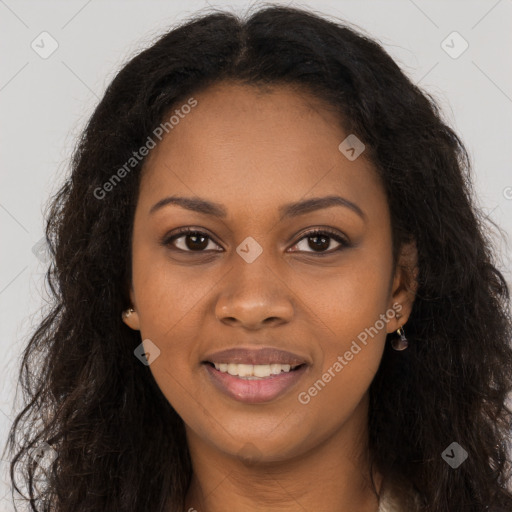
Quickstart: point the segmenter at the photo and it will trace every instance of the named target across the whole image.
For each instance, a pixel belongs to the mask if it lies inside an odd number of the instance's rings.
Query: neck
[[[361,512],[377,512],[379,502],[370,482],[367,445],[367,401],[363,400],[349,420],[338,430],[306,453],[298,453],[295,457],[278,462],[262,460],[252,463],[218,450],[210,444],[206,444],[192,430],[186,429],[193,467],[193,476],[185,501],[185,512],[223,512],[227,510],[245,510],[253,512],[295,512],[307,510],[320,510],[324,512],[356,511]],[[378,491],[383,478],[375,472],[373,478]]]

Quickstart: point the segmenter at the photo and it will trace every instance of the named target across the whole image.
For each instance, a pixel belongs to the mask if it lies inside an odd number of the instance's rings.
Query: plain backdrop
[[[38,243],[43,235],[43,209],[68,172],[68,162],[77,137],[107,86],[124,62],[174,25],[199,11],[206,12],[212,8],[224,8],[240,13],[259,6],[259,2],[151,1],[121,1],[89,0],[64,2],[0,0],[0,120],[1,181],[0,194],[1,261],[0,270],[0,335],[1,352],[0,441],[3,449],[8,429],[20,404],[13,401],[22,350],[41,316],[41,308],[45,303],[44,276],[46,261]],[[512,231],[512,70],[510,52],[512,45],[512,0],[458,1],[395,0],[369,1],[337,1],[266,2],[312,8],[319,13],[342,19],[379,41],[412,80],[436,98],[447,122],[461,136],[471,156],[479,206],[503,230],[495,241],[501,268],[510,284],[511,254],[508,237]],[[0,512],[13,510],[5,497],[8,492],[7,461],[1,460]]]

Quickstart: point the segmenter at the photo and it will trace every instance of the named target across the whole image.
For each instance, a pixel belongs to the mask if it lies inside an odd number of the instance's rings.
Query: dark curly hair
[[[370,387],[369,450],[372,463],[386,478],[415,490],[420,498],[419,510],[427,512],[511,511],[510,470],[511,411],[506,400],[512,386],[512,325],[509,289],[494,257],[488,221],[474,204],[469,157],[459,137],[444,123],[435,99],[412,83],[379,44],[346,24],[301,9],[265,5],[245,18],[221,10],[201,14],[172,29],[127,63],[110,84],[77,143],[71,163],[71,173],[48,207],[46,236],[52,260],[46,276],[54,302],[24,350],[19,379],[27,402],[10,429],[7,446],[12,454],[10,476],[16,490],[34,511],[72,512],[162,512],[169,507],[180,511],[192,475],[183,422],[158,388],[148,367],[140,364],[133,354],[142,337],[123,323],[119,313],[130,305],[128,291],[131,278],[131,234],[143,159],[100,201],[96,194],[182,100],[224,79],[252,85],[291,85],[304,88],[334,108],[348,133],[358,134],[382,180],[390,207],[394,261],[402,244],[414,239],[418,252],[418,289],[408,325],[409,349],[399,353],[386,347],[380,367]],[[58,455],[42,478],[30,452],[45,442]],[[440,456],[454,440],[468,452],[468,459],[455,471]],[[15,474],[21,474],[28,496],[17,485]]]

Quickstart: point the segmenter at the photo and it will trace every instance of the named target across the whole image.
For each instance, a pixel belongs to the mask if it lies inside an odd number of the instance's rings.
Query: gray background
[[[21,351],[40,318],[46,295],[43,278],[45,270],[44,253],[38,253],[36,245],[43,235],[43,207],[62,181],[76,139],[106,87],[124,62],[137,51],[147,46],[171,26],[200,10],[208,11],[210,7],[225,7],[236,12],[244,12],[259,2],[151,1],[68,1],[64,2],[0,0],[0,43],[2,62],[0,69],[0,125],[1,171],[0,206],[1,250],[0,281],[1,349],[0,441],[3,447],[8,429],[17,408],[13,401]],[[412,80],[434,96],[442,108],[446,120],[463,139],[471,155],[478,201],[486,214],[503,228],[503,235],[495,238],[501,268],[510,284],[511,254],[507,239],[512,231],[512,122],[512,69],[510,55],[512,44],[512,0],[486,1],[429,1],[421,0],[359,1],[267,2],[313,8],[320,13],[342,18],[380,42]],[[0,512],[13,510],[4,496],[8,493],[7,462],[1,460]],[[57,50],[45,59],[40,54],[51,49],[51,44],[58,44]],[[455,30],[470,46],[459,56],[464,41],[458,35],[447,37]]]

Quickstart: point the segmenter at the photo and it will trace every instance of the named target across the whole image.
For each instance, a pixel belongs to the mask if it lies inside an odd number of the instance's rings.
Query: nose
[[[225,283],[217,299],[215,307],[215,317],[224,324],[234,326],[238,325],[249,330],[256,330],[269,325],[279,326],[290,322],[294,313],[294,306],[293,295],[286,283],[271,269],[262,261],[256,261],[249,264],[244,261],[238,262],[225,278]]]

